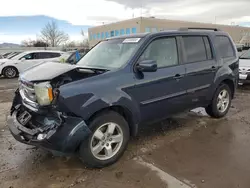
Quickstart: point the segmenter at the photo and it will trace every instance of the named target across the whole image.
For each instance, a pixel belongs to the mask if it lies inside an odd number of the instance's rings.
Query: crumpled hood
[[[70,71],[77,68],[77,66],[65,63],[47,62],[45,63],[41,63],[40,65],[36,66],[33,67],[27,70],[20,75],[20,78],[29,81],[46,81],[51,80],[56,77],[62,74]]]
[[[246,67],[250,68],[250,59],[240,59],[239,62],[239,67],[242,68],[246,68]]]

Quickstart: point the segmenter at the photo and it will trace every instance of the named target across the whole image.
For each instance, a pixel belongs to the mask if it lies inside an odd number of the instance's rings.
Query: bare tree
[[[66,47],[76,47],[77,45],[75,41],[69,41],[66,45]]]
[[[45,42],[40,40],[35,40],[37,41],[33,41],[33,46],[36,47],[46,47],[49,45]]]
[[[21,46],[28,47],[47,47],[48,45],[48,44],[40,40],[35,40],[27,39],[29,40],[24,40],[21,42]]]
[[[88,39],[87,39],[83,40],[83,41],[81,45],[85,48],[89,48],[89,43]]]
[[[33,45],[33,41],[30,39],[26,39],[28,40],[24,40],[21,42],[21,46],[28,47],[32,47]]]
[[[89,43],[88,38],[85,37],[85,34],[83,30],[81,30],[81,34],[83,38],[83,40],[80,44],[81,46],[85,48],[89,48]]]
[[[59,30],[58,26],[55,21],[54,21],[47,23],[43,29],[41,31],[41,40],[42,40],[46,43],[50,44],[53,47],[59,46],[61,44],[67,41],[69,38],[68,34],[60,30]]]

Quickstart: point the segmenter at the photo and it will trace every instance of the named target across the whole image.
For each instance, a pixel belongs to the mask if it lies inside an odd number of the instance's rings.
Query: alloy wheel
[[[11,67],[7,67],[9,68],[6,68],[5,72],[5,76],[9,78],[14,78],[15,77],[17,73],[15,69]]]
[[[229,101],[230,99],[229,94],[227,90],[223,89],[219,94],[217,100],[217,108],[220,113],[224,113],[227,109],[229,105]]]
[[[123,141],[123,133],[121,128],[118,124],[110,122],[102,125],[95,131],[91,139],[90,145],[91,151],[95,158],[99,159],[100,160],[107,160],[113,157],[118,152],[122,145]]]

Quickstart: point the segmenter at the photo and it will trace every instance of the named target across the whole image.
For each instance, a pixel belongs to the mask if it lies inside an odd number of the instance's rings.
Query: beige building
[[[165,30],[174,30],[178,29],[182,27],[190,27],[211,28],[216,28],[220,29],[229,33],[233,39],[235,43],[250,43],[250,27],[233,26],[229,25],[223,25],[204,23],[192,22],[172,20],[162,19],[153,18],[153,17],[148,18],[142,17],[138,17],[140,18],[135,18],[114,23],[99,26],[95,27],[89,28],[88,33],[90,45],[92,47],[98,42],[102,40],[110,37],[136,33],[155,32]]]

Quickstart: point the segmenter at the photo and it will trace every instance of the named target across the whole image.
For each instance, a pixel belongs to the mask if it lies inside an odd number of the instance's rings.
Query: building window
[[[93,38],[95,41],[96,37],[96,34],[93,34]]]
[[[157,28],[152,28],[152,32],[157,32]]]
[[[145,32],[151,32],[151,29],[148,27],[146,27],[145,30]]]
[[[130,28],[126,28],[126,34],[130,34]]]
[[[108,38],[109,36],[109,32],[106,32],[105,34],[105,38]]]
[[[137,32],[137,30],[134,26],[134,28],[132,28],[132,32],[133,34]]]
[[[113,37],[114,35],[114,31],[110,31],[110,36]]]
[[[89,35],[89,40],[92,40],[92,34]]]
[[[104,36],[104,32],[102,32],[101,35],[101,39],[102,39],[106,38]]]
[[[125,33],[124,29],[121,29],[120,31],[120,35],[124,35]]]
[[[97,38],[99,41],[100,37],[100,33],[97,33]]]
[[[115,30],[115,36],[119,36],[119,31],[117,30]]]

